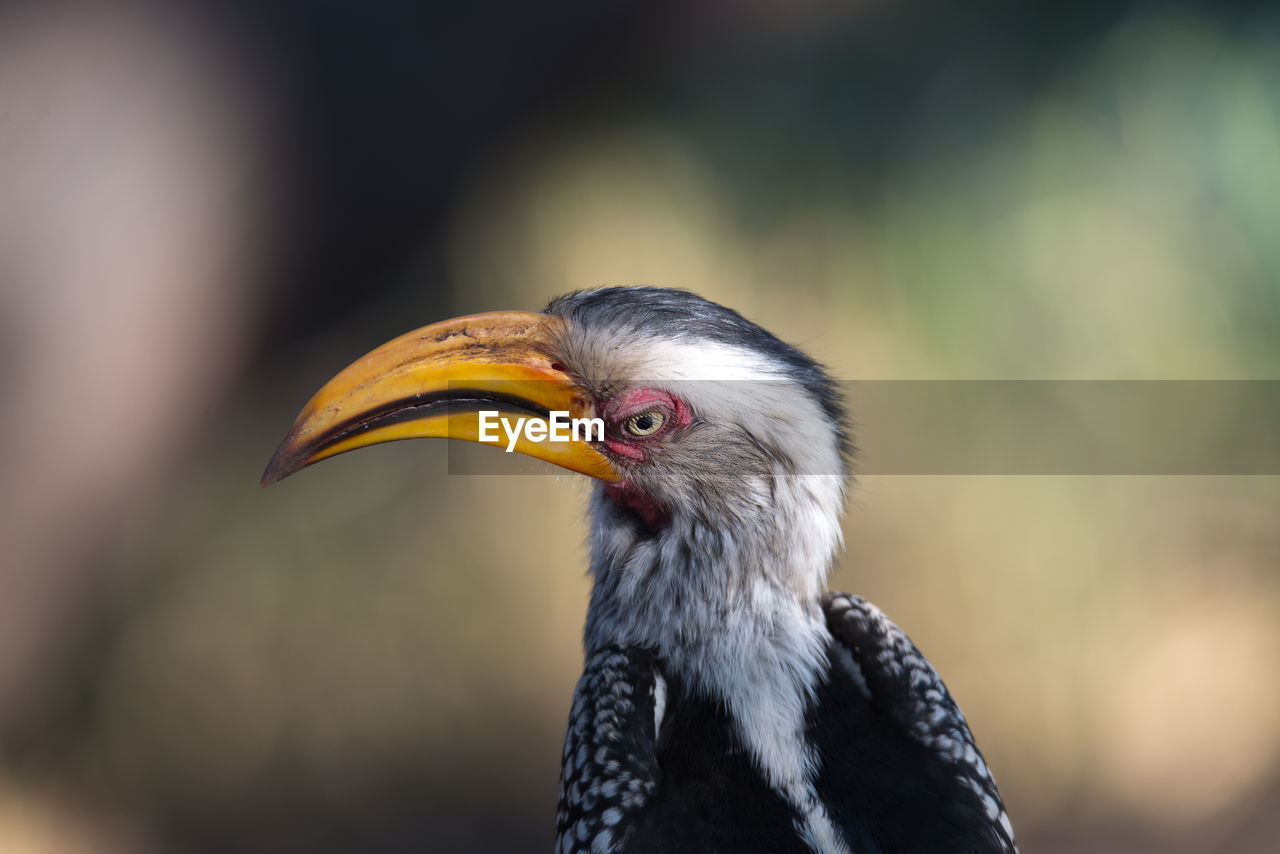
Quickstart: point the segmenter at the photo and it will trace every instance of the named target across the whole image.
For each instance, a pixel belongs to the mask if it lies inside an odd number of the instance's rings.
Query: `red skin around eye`
[[[643,461],[647,456],[646,443],[664,435],[671,430],[686,426],[692,419],[692,413],[683,401],[664,390],[651,388],[638,388],[627,391],[620,397],[607,403],[604,408],[605,419],[613,429],[606,431],[605,444],[614,453],[635,461]],[[644,437],[632,437],[617,428],[631,416],[658,407],[669,417],[662,427],[652,435]]]
[[[687,426],[693,417],[689,407],[679,398],[661,389],[639,388],[631,390],[602,406],[604,416],[609,426],[604,441],[607,447],[616,454],[636,462],[642,462],[648,458],[647,443],[677,429]],[[614,502],[633,511],[651,530],[663,527],[667,521],[667,513],[660,504],[630,481],[625,480],[617,483],[606,484],[605,489]],[[655,408],[662,410],[667,419],[658,431],[647,437],[633,437],[623,431],[620,426],[631,416]]]

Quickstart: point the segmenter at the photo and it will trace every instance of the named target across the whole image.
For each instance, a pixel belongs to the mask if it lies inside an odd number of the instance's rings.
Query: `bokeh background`
[[[335,459],[262,492],[259,471],[307,396],[353,357],[406,329],[459,313],[539,306],[553,294],[607,282],[681,285],[733,306],[827,361],[841,379],[1280,379],[1280,14],[1267,3],[722,0],[471,4],[134,1],[6,4],[0,20],[0,852],[364,852],[549,850],[561,735],[578,669],[586,594],[580,483],[571,478],[449,475],[444,443],[398,443]],[[1280,477],[864,476],[857,488],[833,585],[878,601],[935,661],[964,708],[1002,786],[1025,852],[1271,852],[1280,844]]]

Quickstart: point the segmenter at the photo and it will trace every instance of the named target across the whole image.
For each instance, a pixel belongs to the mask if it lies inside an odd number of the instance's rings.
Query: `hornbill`
[[[687,292],[650,286],[579,291],[553,300],[542,313],[508,312],[473,315],[426,326],[383,345],[342,371],[311,399],[267,466],[264,486],[317,461],[362,446],[415,436],[494,441],[490,413],[540,422],[542,431],[496,432],[503,445],[597,479],[591,498],[590,569],[593,582],[584,635],[585,666],[575,694],[562,757],[557,850],[564,852],[816,852],[846,854],[1017,851],[1002,799],[960,711],[930,663],[878,608],[856,596],[823,592],[840,541],[849,454],[843,403],[821,365],[734,311]],[[553,413],[602,420],[604,431],[555,442],[546,439]]]

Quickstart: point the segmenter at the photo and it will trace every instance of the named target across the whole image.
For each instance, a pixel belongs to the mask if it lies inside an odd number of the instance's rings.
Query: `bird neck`
[[[817,759],[805,738],[806,719],[827,664],[828,633],[819,600],[840,538],[839,515],[843,500],[843,478],[800,475],[747,484],[749,500],[734,502],[740,511],[731,524],[675,511],[660,530],[652,530],[599,489],[593,499],[592,570],[594,581],[585,639],[588,655],[609,645],[642,646],[654,651],[665,676],[676,678],[681,690],[711,700],[728,712],[738,738],[767,782],[802,815],[807,839],[833,841],[812,845],[816,850],[847,853],[821,809],[814,786]]]
[[[780,672],[794,675],[797,688],[806,694],[824,655],[826,632],[819,602],[840,538],[839,516],[843,503],[843,478],[820,475],[762,477],[758,484],[737,484],[748,490],[733,521],[674,510],[661,529],[651,529],[599,488],[592,501],[592,573],[594,582],[585,635],[588,653],[609,645],[640,646],[652,649],[693,686],[720,700],[735,692],[724,680],[746,674],[762,663],[777,661]]]

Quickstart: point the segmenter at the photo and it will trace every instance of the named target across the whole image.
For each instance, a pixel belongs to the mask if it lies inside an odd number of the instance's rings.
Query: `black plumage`
[[[609,647],[590,657],[576,692],[564,748],[558,817],[559,852],[725,852],[810,852],[796,831],[800,816],[765,780],[754,766],[725,709],[665,669],[661,658],[648,649]],[[827,663],[805,726],[817,759],[816,789],[851,850],[860,854],[969,854],[1016,851],[1002,800],[964,718],[933,668],[898,627],[862,598],[829,593],[823,607],[832,636]],[[665,701],[655,729],[655,687],[665,682]]]

